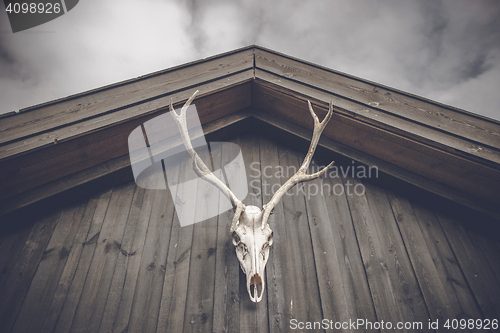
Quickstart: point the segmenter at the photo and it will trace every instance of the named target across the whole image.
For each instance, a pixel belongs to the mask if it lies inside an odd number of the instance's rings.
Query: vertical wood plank
[[[239,304],[240,300],[239,289],[239,265],[232,242],[232,236],[229,232],[234,212],[230,210],[219,215],[218,219],[217,234],[215,284],[213,327],[213,332],[237,332],[239,329],[239,312],[240,308]],[[239,152],[232,150],[237,148],[234,146],[222,146],[222,152],[221,165],[224,166],[230,162],[230,158]],[[235,183],[235,186],[247,186],[246,179],[240,179],[246,184]],[[239,146],[240,139],[231,141]],[[220,200],[224,196],[221,191],[219,195]],[[240,164],[239,169],[245,166]],[[247,175],[251,170],[246,170]],[[234,173],[239,174],[238,169]]]
[[[457,221],[440,214],[439,213],[438,218],[455,255],[481,309],[485,318],[497,318],[500,314],[500,305],[498,301],[500,298],[500,287],[495,280],[494,274],[485,263],[482,254],[478,253],[474,247],[462,225]]]
[[[21,254],[24,246],[27,240],[33,226],[30,225],[17,232],[13,232],[9,234],[4,236],[4,239],[1,245],[0,253],[2,254],[0,257],[0,290],[3,291],[6,282],[13,268],[18,261],[18,258]]]
[[[129,219],[129,222],[137,221],[136,227],[133,233],[129,234],[132,239],[130,243],[122,243],[122,249],[129,254],[127,268],[123,284],[123,288],[117,304],[115,302],[107,304],[110,314],[109,319],[105,316],[101,325],[100,331],[106,332],[109,331],[118,332],[122,332],[126,331],[129,321],[141,262],[142,255],[145,244],[145,240],[154,201],[160,190],[154,190],[150,189],[145,191],[144,197],[142,201],[133,203]],[[159,175],[154,175],[149,181],[153,184],[157,183]],[[116,314],[114,322],[111,321],[113,310]]]
[[[290,319],[295,319],[301,322],[313,322],[324,317],[322,311],[317,274],[313,249],[312,239],[308,223],[304,194],[299,191],[299,185],[293,188],[282,198],[285,226],[285,231],[281,245],[286,247],[285,270],[284,274],[287,285],[285,291],[285,317],[284,328],[290,328]],[[281,178],[282,185],[300,168],[301,161],[297,153],[278,145],[279,165],[284,169]]]
[[[184,322],[191,253],[193,233],[193,225],[188,225],[181,228],[178,216],[182,216],[183,212],[177,210],[178,209],[189,212],[194,211],[191,203],[176,206],[176,213],[173,217],[172,231],[171,232],[165,270],[165,278],[164,278],[156,332],[182,332]],[[188,172],[192,166],[190,158],[186,158],[180,163],[180,167],[178,183],[184,183],[187,179]],[[184,187],[179,187],[176,197],[172,200],[179,200],[183,195]]]
[[[99,196],[97,205],[87,237],[82,244],[83,248],[79,259],[78,266],[70,284],[69,289],[65,297],[64,303],[59,314],[55,311],[48,316],[42,328],[42,332],[69,332],[78,304],[92,259],[98,242],[98,239],[113,190],[110,189]],[[55,328],[53,328],[54,322],[56,319]]]
[[[338,221],[331,217],[328,211],[327,205],[332,203],[326,201],[324,196],[320,195],[324,180],[320,178],[303,184],[306,201],[306,205],[308,220],[311,232],[315,262],[318,278],[323,316],[335,322],[348,322],[359,318],[356,309],[356,301],[352,292],[353,286],[346,270],[345,265],[347,254],[344,250],[342,242],[339,236],[338,225]],[[311,166],[316,170],[318,169],[318,165],[312,161]],[[349,331],[349,328],[341,328],[342,332]],[[369,299],[362,301],[369,302]]]
[[[135,187],[135,183],[131,182],[114,188],[100,233],[98,238],[98,242],[86,277],[85,282],[78,304],[71,327],[71,331],[78,332],[92,331],[91,328],[94,328],[93,333],[97,330],[101,320],[101,316],[109,289],[109,285],[116,260],[119,251],[114,242],[120,240],[123,234],[124,229]],[[98,308],[100,313],[96,312]]]
[[[162,292],[165,276],[167,256],[169,247],[169,241],[173,224],[174,208],[174,203],[172,198],[168,189],[159,191],[155,196],[143,251],[132,306],[128,330],[132,332],[154,332],[156,328],[157,324]],[[175,167],[172,171],[174,177],[177,178],[179,170]],[[165,181],[160,175],[158,182]]]
[[[399,307],[403,315],[404,321],[418,322],[427,323],[430,318],[428,311],[411,264],[400,232],[396,222],[386,193],[383,189],[364,183],[366,191],[366,196],[377,225],[379,236],[383,241],[381,250],[385,251],[385,257],[387,262],[393,285],[393,290],[396,294],[398,298]]]
[[[443,231],[436,215],[432,212],[416,204],[412,203],[411,205],[416,217],[425,242],[438,272],[442,283],[450,300],[456,304],[460,309],[459,319],[480,319],[483,317],[476,300],[472,292],[448,241]]]
[[[54,230],[40,263],[34,276],[15,323],[12,332],[35,332],[40,330],[43,324],[55,292],[72,248],[75,237],[79,230],[88,202],[85,201],[76,205],[64,209]]]
[[[290,296],[288,292],[285,298],[285,291],[291,291],[287,282],[292,279],[286,279],[285,267],[287,259],[286,236],[283,206],[281,200],[274,209],[274,213],[270,217],[268,222],[273,232],[273,245],[270,249],[269,258],[266,267],[266,286],[268,306],[269,326],[269,332],[281,332],[285,331],[288,324],[286,319],[287,315],[285,313]],[[281,186],[281,181],[280,177],[276,177],[276,172],[275,167],[279,165],[278,149],[276,143],[261,136],[259,138],[261,170],[262,198],[263,204],[270,201],[274,192]]]
[[[116,209],[114,220],[114,225],[110,239],[107,240],[105,250],[106,257],[100,280],[99,286],[97,290],[97,296],[92,306],[92,313],[88,323],[88,332],[98,332],[103,315],[107,299],[109,297],[111,284],[117,263],[121,255],[120,246],[128,220],[132,201],[135,195],[135,191],[137,187],[134,182],[129,182],[125,188],[124,196],[117,206],[110,206],[107,212],[112,212]]]
[[[267,307],[267,293],[264,293],[262,300],[258,304],[251,301],[246,288],[246,277],[240,268],[239,273],[240,316],[240,332],[268,332],[269,329]],[[251,171],[247,171],[247,181],[249,185],[254,178],[250,178],[250,173],[254,169],[260,169],[260,151],[258,137],[242,134],[240,140],[240,147],[242,151],[245,165],[245,169]],[[257,186],[250,186],[248,197],[242,202],[246,205],[253,205],[262,208],[262,189]]]
[[[493,282],[500,286],[500,253],[499,249],[495,246],[494,242],[491,238],[495,236],[494,231],[490,231],[493,233],[488,235],[483,233],[491,230],[480,231],[466,230],[468,236],[477,252],[484,261],[484,262],[492,273],[492,277],[496,280]]]
[[[145,231],[148,225],[148,218],[151,211],[152,204],[151,200],[157,191],[138,187],[135,191],[131,206],[130,212],[121,243],[115,243],[121,253],[119,253],[110,288],[99,329],[100,332],[111,332],[113,328],[113,324],[117,315],[119,306],[122,298],[126,297],[131,298],[131,289],[125,290],[130,287],[130,283],[134,284],[137,279],[137,273],[136,266],[132,265],[139,260],[131,261],[143,252],[144,241]],[[154,174],[147,180],[146,187],[152,187],[157,181],[158,175]],[[128,284],[125,283],[128,276]]]
[[[386,195],[383,191],[359,180],[346,177],[343,181],[351,214],[367,277],[378,320],[397,322],[420,321],[424,323],[428,322],[427,311],[403,244]],[[359,194],[362,185],[365,191],[362,195],[355,195],[354,189],[357,185]]]
[[[448,294],[442,283],[437,269],[411,206],[407,200],[400,196],[390,192],[386,192],[388,197],[398,226],[400,231],[414,271],[425,301],[426,306],[433,321],[438,321],[443,323],[448,319],[460,319],[461,311],[456,298],[454,294]]]
[[[214,290],[216,242],[217,234],[217,216],[215,216],[197,223],[193,227],[193,242],[192,246],[189,273],[188,293],[186,303],[186,313],[184,319],[184,332],[212,332],[213,322]],[[206,181],[198,178],[198,187],[196,193],[196,210],[195,215],[197,220],[204,218],[214,211],[214,205],[213,198],[219,198],[220,190]],[[208,150],[203,151],[199,151],[199,155],[205,162],[208,167],[213,170],[219,170],[221,166],[221,147],[219,146],[211,151],[213,163],[212,167]],[[215,207],[219,206],[218,199]]]
[[[333,241],[337,248],[339,266],[341,275],[345,285],[346,298],[349,302],[352,308],[351,317],[347,318],[352,320],[363,319],[370,322],[376,322],[377,318],[367,278],[355,232],[353,223],[342,180],[332,169],[319,181],[320,188],[319,192],[325,198],[328,214],[330,218],[330,227],[332,231]]]
[[[37,268],[42,258],[53,231],[61,214],[61,210],[50,215],[35,222],[16,262],[0,290],[0,294],[3,295],[0,299],[0,326],[9,332],[25,297]]]
[[[41,328],[35,331],[53,331],[57,322],[57,320],[61,312],[73,279],[87,238],[92,224],[93,217],[98,206],[99,196],[95,196],[89,199],[79,227],[72,245],[70,243],[70,250],[67,261],[50,304],[47,308],[47,315]],[[77,222],[74,218],[72,224]]]

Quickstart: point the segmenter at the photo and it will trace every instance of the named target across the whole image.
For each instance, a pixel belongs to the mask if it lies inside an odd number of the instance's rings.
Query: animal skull
[[[263,230],[261,227],[263,213],[259,207],[249,205],[241,215],[237,228],[233,231],[232,240],[242,270],[246,275],[247,280],[246,282],[248,294],[253,302],[260,302],[262,298],[265,287],[265,283],[264,272],[269,256],[270,247],[273,243],[273,232],[268,225]]]
[[[314,121],[314,129],[309,150],[299,170],[278,189],[268,203],[264,205],[262,210],[255,206],[245,206],[224,183],[213,174],[204,163],[193,148],[188,132],[186,120],[186,111],[198,91],[197,91],[187,100],[179,115],[173,108],[171,100],[170,105],[170,112],[180,131],[186,149],[192,158],[194,170],[199,176],[220,189],[230,200],[235,210],[230,230],[232,234],[232,240],[242,270],[246,275],[247,290],[251,300],[258,303],[262,300],[265,288],[265,277],[264,272],[269,256],[269,250],[273,242],[273,232],[267,222],[270,215],[285,193],[297,183],[314,179],[324,174],[333,163],[333,162],[321,170],[311,175],[306,173],[313,156],[323,130],[333,114],[333,101],[330,102],[329,111],[321,123],[308,100],[309,110]]]

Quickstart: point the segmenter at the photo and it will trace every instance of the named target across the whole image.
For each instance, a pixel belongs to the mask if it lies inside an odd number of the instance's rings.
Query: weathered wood
[[[112,130],[107,130],[111,135],[105,139],[85,145],[85,138],[77,139],[84,146],[33,164],[37,160],[23,158],[24,164],[20,164],[15,162],[3,161],[0,166],[1,174],[6,176],[1,183],[0,199],[6,198],[51,181],[76,172],[81,171],[113,158],[128,154],[127,138],[130,133],[129,126],[125,126],[120,132],[116,133]],[[187,91],[180,91],[162,99],[162,104],[149,103],[147,110],[126,109],[101,117],[103,121],[84,122],[69,126],[25,140],[26,144],[18,145],[25,153],[29,150],[53,146],[54,136],[58,138],[58,144],[63,144],[65,140],[72,140],[93,131],[102,130],[110,125],[117,126],[123,122],[132,121],[137,122],[136,118],[143,117],[142,121],[148,120],[151,112],[157,115],[166,112],[171,96],[177,104],[183,103],[192,93],[191,89]],[[197,109],[202,124],[206,124],[219,118],[246,107],[250,104],[250,92],[249,85],[244,84],[248,77],[244,76],[239,79],[236,85],[230,80],[215,81],[200,87],[201,97],[196,100]],[[0,159],[19,153],[3,145],[0,149]],[[202,93],[208,89],[219,89],[224,90],[219,94],[210,94],[204,97]],[[9,155],[1,156],[3,148]]]
[[[240,308],[239,304],[240,300],[239,287],[239,263],[236,257],[231,235],[229,231],[234,213],[231,210],[220,214],[219,213],[217,229],[217,241],[215,257],[216,264],[215,273],[215,287],[213,319],[213,332],[235,332],[239,331],[239,312]],[[222,147],[221,165],[225,166],[238,151],[233,151],[236,147],[232,145]],[[234,187],[247,186],[246,179],[237,179]],[[230,142],[239,145],[239,138]],[[219,201],[225,196],[220,192],[219,197]],[[239,169],[245,166],[238,165]],[[238,170],[234,170],[237,175]]]
[[[411,205],[424,239],[425,243],[439,274],[441,282],[446,290],[446,293],[451,302],[460,308],[460,319],[481,319],[482,315],[476,300],[467,282],[445,234],[436,215],[431,211],[413,203]],[[410,242],[407,246],[414,246]]]
[[[75,98],[44,106],[26,112],[22,112],[14,116],[4,118],[0,124],[0,144],[15,140],[25,136],[54,129],[58,127],[88,119],[133,105],[152,101],[164,96],[169,92],[182,90],[194,85],[215,80],[221,77],[239,73],[253,67],[253,50],[244,50],[233,54],[202,62],[157,75],[151,80],[157,82],[148,83],[145,77],[139,86],[133,82],[101,90],[94,98],[94,102],[85,101],[81,98]]]
[[[353,316],[355,316],[348,319],[360,318],[370,322],[376,322],[377,318],[374,307],[359,247],[357,241],[352,219],[341,176],[336,174],[331,168],[319,182],[318,196],[323,196],[325,200],[328,213],[333,241],[339,254],[337,258],[340,268],[340,272],[345,288],[345,297],[351,304]]]
[[[498,210],[497,205],[491,204],[438,182],[434,181],[385,161],[323,136],[318,145],[316,155],[328,159],[334,159],[337,166],[342,163],[350,163],[354,160],[369,168],[374,166],[378,169],[376,178],[381,178],[378,184],[398,191],[414,199],[418,198],[428,204],[434,202],[434,208],[449,206],[450,202],[456,203],[454,210],[460,215],[460,206],[467,207],[493,217],[498,216],[500,219],[500,210]],[[307,150],[312,131],[289,121],[275,117],[257,108],[252,114],[256,121],[252,127],[260,129],[266,135],[278,142],[298,150]]]
[[[176,213],[164,214],[174,202],[166,190],[146,190],[139,188],[132,182],[71,205],[63,204],[51,217],[41,218],[33,226],[13,228],[0,242],[0,267],[7,268],[0,281],[0,312],[3,324],[15,320],[14,331],[66,332],[71,331],[115,332],[134,331],[178,332],[187,331],[244,332],[289,331],[291,320],[317,322],[324,318],[341,321],[361,318],[373,322],[422,322],[426,332],[428,319],[473,319],[499,317],[498,267],[499,253],[496,243],[476,230],[468,230],[469,226],[439,215],[413,201],[364,181],[328,176],[289,191],[300,194],[285,195],[269,221],[275,237],[266,273],[266,294],[262,302],[255,304],[248,299],[244,275],[239,267],[229,233],[232,211],[206,222],[181,228]],[[244,159],[250,193],[243,203],[261,206],[275,189],[288,178],[286,166],[299,167],[304,151],[299,141],[297,151],[278,145],[263,135],[245,134],[231,140],[240,146]],[[67,258],[60,261],[53,251],[43,256],[44,250],[58,244],[70,244]],[[214,164],[226,165],[234,156],[235,150],[227,153],[213,149]],[[178,182],[184,182],[192,168],[187,157],[177,168]],[[362,195],[336,195],[341,186],[353,192],[356,184],[364,185],[366,192]],[[184,209],[195,214],[202,208],[200,197]],[[10,251],[13,259],[5,259],[3,250]],[[202,224],[214,223],[210,231]],[[276,175],[278,165],[286,169]]]
[[[16,320],[11,332],[35,332],[40,330],[42,326],[50,308],[51,302],[58,286],[59,281],[73,249],[73,243],[82,223],[87,206],[87,202],[85,201],[78,205],[67,208],[62,213],[50,239],[41,261],[33,278]],[[72,265],[77,258],[72,257],[69,264]],[[83,234],[82,238],[87,234],[84,230]]]
[[[454,294],[448,295],[447,291],[444,287],[439,276],[439,273],[428,246],[426,242],[411,206],[407,200],[388,191],[388,196],[393,212],[404,242],[409,257],[429,313],[433,321],[438,321],[442,323],[449,319],[460,319],[462,313],[456,298]]]
[[[9,331],[21,306],[37,268],[42,258],[53,231],[61,214],[61,210],[55,213],[35,222],[27,239],[15,264],[6,280],[4,285],[0,286],[0,294],[4,296],[0,300],[0,326]]]
[[[9,276],[10,272],[15,265],[29,235],[31,230],[31,225],[30,227],[26,227],[16,231],[16,230],[11,231],[3,235],[3,239],[0,248],[0,290],[3,290],[5,283]]]
[[[212,332],[213,324],[214,299],[215,257],[217,241],[217,216],[215,216],[197,223],[193,227],[193,236],[189,274],[188,290],[186,302],[186,312],[184,318],[184,327],[183,332]],[[214,202],[213,198],[219,198],[220,190],[211,184],[199,178],[196,193],[196,201],[195,216],[197,221],[214,213],[214,207],[219,207],[219,201]],[[215,147],[211,144],[211,160],[208,150],[200,151],[199,155],[210,169],[214,171],[221,169],[221,162],[222,154],[220,146]],[[214,161],[211,166],[210,160]]]
[[[500,314],[500,305],[497,303],[500,298],[500,288],[495,278],[494,274],[485,262],[482,253],[478,253],[474,247],[462,225],[458,221],[450,219],[442,214],[438,215],[439,221],[444,231],[469,285],[472,290],[485,318],[497,318]]]
[[[323,136],[331,138],[352,148],[366,153],[415,173],[450,186],[490,202],[500,202],[500,194],[493,189],[500,187],[500,174],[498,170],[498,163],[490,163],[486,165],[424,145],[391,132],[380,129],[354,118],[335,112],[329,124],[324,131]],[[308,113],[306,99],[298,94],[291,96],[289,91],[278,90],[273,86],[265,86],[255,83],[252,90],[253,105],[284,119],[312,130],[312,122]],[[320,118],[327,113],[327,103],[313,107]]]
[[[65,142],[67,140],[71,139],[100,130],[155,113],[168,110],[171,98],[175,107],[184,103],[193,94],[193,87],[192,89],[171,92],[166,96],[147,103],[131,106],[108,114],[55,129],[49,132],[35,135],[31,137],[22,139],[23,140],[4,144],[0,146],[0,158],[5,159],[31,151],[47,147],[55,144],[53,139],[57,139],[57,144]],[[225,94],[216,94],[234,87],[235,88],[241,86],[248,87],[248,83],[251,78],[252,71],[248,71],[222,79],[214,81],[195,87],[199,92],[196,104],[201,118],[203,113],[206,113],[206,119],[202,120],[203,123],[214,120],[215,110],[222,110],[228,113],[238,110],[247,106],[249,101],[247,98],[250,92],[241,95],[235,94],[231,98],[221,99]],[[228,94],[227,97],[233,94]]]
[[[65,192],[80,193],[87,193],[92,194],[118,184],[132,179],[133,175],[130,169],[130,159],[128,155],[124,155],[113,159],[109,159],[105,162],[76,173],[65,176],[0,202],[0,215],[6,214],[20,208],[34,204],[47,199],[59,205],[60,201],[51,199]],[[220,140],[224,139],[228,136],[234,135],[243,131],[250,116],[248,111],[242,110],[203,125],[204,133],[207,139],[212,138]],[[127,136],[136,126],[128,128]]]
[[[129,254],[125,280],[120,294],[119,305],[114,302],[106,304],[110,314],[117,305],[115,321],[111,323],[112,315],[105,315],[101,324],[100,331],[109,331],[122,332],[126,330],[129,320],[136,287],[147,230],[155,196],[160,195],[158,190],[146,190],[142,204],[138,203],[132,206],[129,218],[133,221],[137,219],[137,224],[134,235],[132,234],[133,239],[128,249],[123,250]],[[156,184],[158,175],[154,175],[150,181]]]
[[[134,191],[135,187],[135,183],[130,183],[114,188],[104,220],[101,231],[99,234],[96,247],[88,271],[71,327],[71,331],[80,332],[86,331],[91,327],[99,326],[103,308],[105,303],[105,298],[103,295],[107,296],[112,272],[114,268],[119,251],[115,244],[115,241],[121,241]],[[98,307],[101,312],[97,313]]]
[[[386,112],[389,116],[386,120],[397,119],[404,119],[407,123],[422,124],[440,132],[447,132],[455,136],[462,137],[500,149],[500,129],[497,122],[490,119],[431,101],[378,84],[364,80],[296,59],[260,48],[255,48],[255,57],[256,77],[260,79],[261,73],[259,69],[275,74],[282,79],[275,84],[283,84],[283,81],[292,81],[331,93],[362,104],[365,110],[353,110],[351,111],[366,117],[374,119],[376,115],[380,117]],[[407,127],[408,132],[412,132],[411,127]],[[471,152],[478,154],[482,152]]]
[[[405,258],[405,250],[398,236],[389,238],[388,232],[394,235],[395,221],[391,221],[386,208],[381,212],[377,212],[376,194],[370,195],[354,195],[354,188],[360,184],[368,189],[369,185],[348,177],[343,180],[345,191],[351,214],[371,293],[378,321],[415,321],[419,320],[420,308],[425,302],[415,289],[416,283],[412,272],[407,271],[409,258]],[[384,225],[388,222],[392,224],[389,231]],[[412,312],[415,307],[419,308],[416,316]],[[384,221],[384,217],[388,217],[388,221]],[[380,194],[385,197],[385,192]],[[350,192],[346,192],[350,188]]]
[[[468,230],[467,233],[474,247],[478,253],[483,259],[484,262],[489,268],[492,273],[497,285],[500,285],[500,250],[495,246],[494,242],[495,234],[484,234],[480,231]],[[493,230],[497,230],[496,228]]]
[[[304,196],[295,188],[282,198],[285,227],[280,246],[286,247],[284,273],[286,284],[284,316],[284,328],[290,327],[290,319],[296,319],[302,322],[313,322],[323,318],[316,270],[311,236],[308,223]],[[278,145],[279,164],[284,170],[280,178],[281,184],[287,181],[300,166],[301,162],[296,152]]]
[[[193,234],[193,225],[188,225],[181,228],[178,216],[185,212],[189,213],[194,211],[193,202],[190,201],[180,207],[180,211],[176,209],[176,213],[173,216],[172,229],[169,240],[168,255],[166,259],[165,274],[159,309],[156,332],[182,332],[185,315],[186,302]],[[192,171],[190,159],[186,158],[180,163],[180,171],[178,183],[184,183],[188,178],[188,172]],[[185,188],[179,187],[176,199],[183,196]]]
[[[131,304],[123,304],[122,311],[127,312],[127,323],[132,300],[135,288],[131,289],[131,285],[135,287],[142,250],[144,246],[145,237],[154,198],[156,191],[137,187],[133,197],[129,214],[122,241],[114,243],[119,249],[118,259],[113,274],[113,278],[109,290],[99,329],[100,332],[112,332],[114,325],[115,319],[118,315],[119,308],[122,302]],[[158,175],[153,173],[145,183],[149,186],[154,186],[157,182]],[[120,319],[124,315],[120,313]]]
[[[246,288],[246,277],[240,268],[239,272],[240,318],[240,323],[239,332],[269,332],[269,325],[267,307],[268,302],[267,297],[267,293],[264,293],[262,300],[258,304],[251,301]],[[260,167],[260,153],[258,137],[244,134],[240,138],[240,147],[242,152],[245,165],[245,170],[250,170],[253,163],[257,162]],[[249,193],[243,201],[244,205],[253,205],[258,207],[262,207],[262,188],[249,186]],[[247,172],[247,185],[253,180]],[[254,168],[258,167],[254,163]]]
[[[430,317],[421,291],[418,287],[418,283],[405,247],[401,234],[394,217],[386,192],[382,189],[371,186],[365,183],[366,195],[379,233],[379,237],[382,242],[382,250],[384,254],[384,258],[388,266],[388,271],[391,276],[391,281],[398,300],[399,307],[406,321],[411,320],[417,322],[427,323]]]
[[[89,200],[82,225],[76,238],[69,256],[68,263],[65,267],[54,296],[47,316],[40,331],[43,332],[61,332],[69,330],[78,302],[94,250],[111,194],[111,190],[109,190]]]
[[[105,261],[99,281],[99,286],[93,291],[102,296],[96,298],[92,304],[92,311],[87,324],[87,330],[91,332],[97,332],[99,328],[104,312],[107,297],[109,297],[111,284],[118,260],[122,255],[120,247],[124,233],[125,228],[127,224],[132,201],[135,196],[135,191],[137,188],[134,183],[129,183],[124,189],[125,196],[122,197],[120,202],[115,206],[111,206],[108,210],[107,214],[114,214],[113,220],[113,229],[110,235],[110,238],[106,240],[106,247],[104,248],[105,256]]]
[[[306,207],[309,226],[311,233],[316,268],[320,293],[323,316],[335,322],[349,322],[350,319],[357,318],[356,307],[354,295],[351,291],[353,286],[344,267],[347,255],[339,238],[337,222],[330,217],[327,207],[327,203],[324,196],[318,195],[323,188],[323,179],[316,179],[302,185],[306,202]],[[311,167],[317,168],[317,164],[311,162]],[[342,333],[350,329],[341,328]]]
[[[274,209],[274,213],[270,217],[269,222],[270,226],[273,231],[273,245],[270,250],[269,257],[266,267],[266,284],[269,322],[269,332],[283,332],[287,330],[289,313],[287,311],[291,292],[293,290],[287,282],[291,280],[285,267],[287,260],[286,235],[286,228],[284,219],[283,204],[281,200]],[[270,201],[275,191],[282,185],[281,180],[274,171],[274,166],[279,166],[279,158],[277,144],[261,136],[259,141],[260,153],[260,166],[261,174],[259,179],[262,189],[261,197],[264,204]],[[267,172],[270,168],[271,172]]]
[[[155,197],[151,213],[139,270],[128,326],[128,330],[134,332],[152,332],[156,329],[162,292],[162,287],[164,283],[166,267],[167,255],[169,247],[169,241],[173,224],[174,208],[174,201],[167,188],[160,191]],[[175,178],[177,178],[179,170],[178,166],[171,171]],[[158,176],[158,183],[162,182],[165,183],[165,176]]]

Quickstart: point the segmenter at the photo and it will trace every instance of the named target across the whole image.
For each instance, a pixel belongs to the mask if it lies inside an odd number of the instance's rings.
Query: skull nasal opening
[[[249,291],[251,299],[254,302],[259,302],[262,298],[263,291],[263,287],[261,278],[258,274],[254,274],[251,278],[249,286]]]

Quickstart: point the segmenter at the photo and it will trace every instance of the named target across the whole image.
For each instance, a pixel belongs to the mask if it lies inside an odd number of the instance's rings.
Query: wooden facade
[[[254,46],[235,51],[5,115],[0,120],[0,214],[2,233],[0,240],[0,330],[7,332],[197,332],[283,332],[292,331],[291,322],[318,322],[325,318],[336,322],[356,321],[422,323],[422,331],[430,331],[428,323],[439,320],[441,326],[448,319],[500,319],[500,245],[497,231],[500,221],[500,123],[486,118]],[[259,180],[243,202],[260,206],[270,199],[272,185],[283,183],[289,175],[263,171],[298,166],[307,150],[312,124],[306,102],[309,98],[321,119],[332,97],[336,111],[321,140],[315,159],[315,167],[335,159],[338,169],[377,167],[377,176],[364,177],[348,172],[332,174],[295,189],[285,196],[270,220],[275,239],[266,271],[266,292],[262,303],[251,304],[229,234],[230,212],[181,229],[168,190],[146,190],[134,185],[126,141],[132,129],[166,111],[170,98],[179,106],[198,88],[201,96],[194,100],[208,141],[231,141],[240,145],[249,183]],[[190,162],[184,161],[173,173],[181,181]],[[220,152],[212,151],[213,164],[225,163]],[[197,198],[197,210],[203,207],[203,198]],[[261,169],[258,177],[252,163]]]

